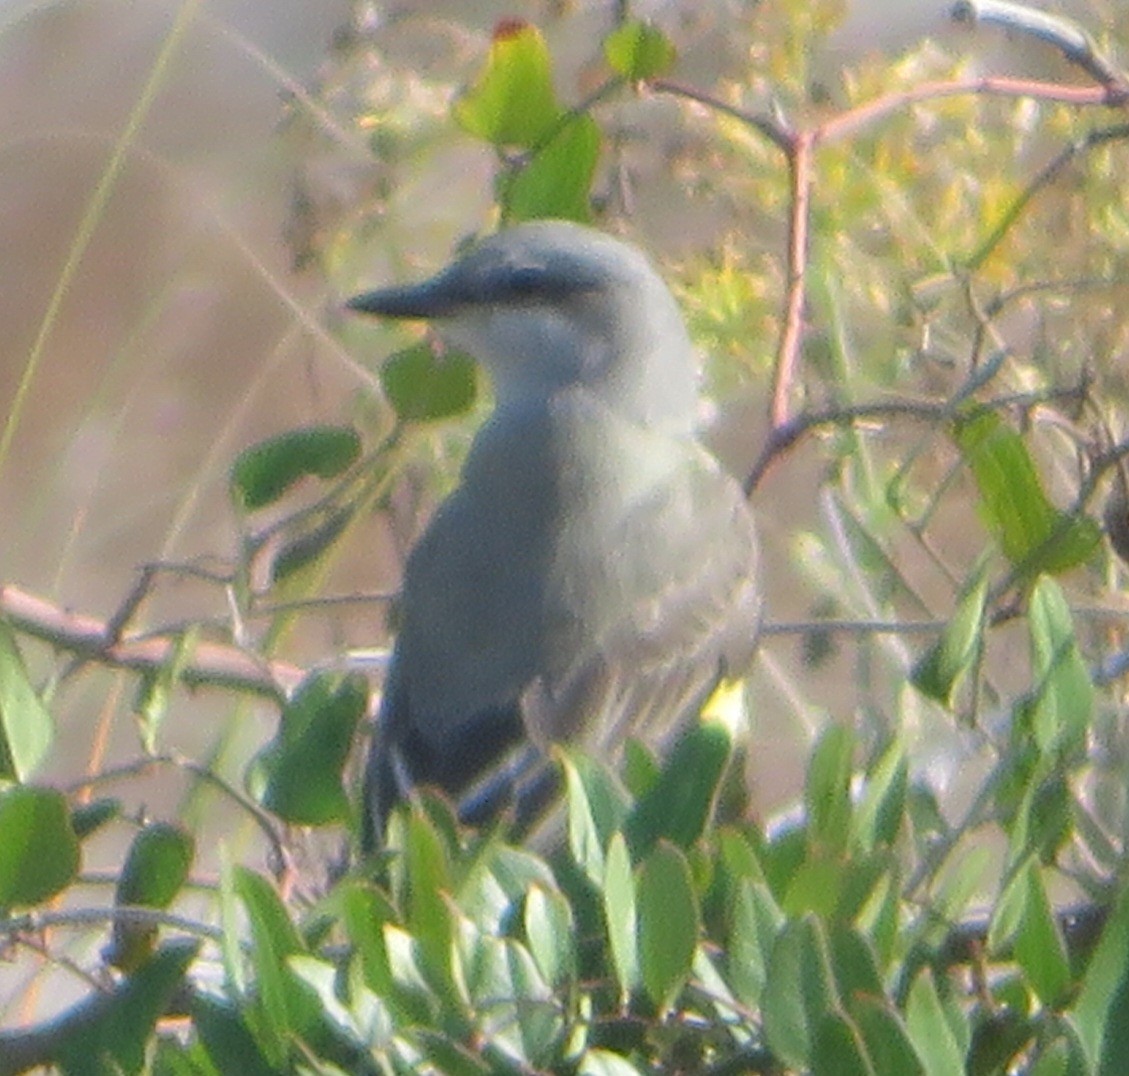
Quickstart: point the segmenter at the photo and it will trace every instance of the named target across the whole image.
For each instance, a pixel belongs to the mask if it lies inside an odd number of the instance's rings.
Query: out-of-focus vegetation
[[[961,26],[896,58],[866,58],[830,79],[822,46],[837,17],[831,5],[674,5],[658,23],[570,9],[475,36],[452,16],[359,10],[312,87],[292,87],[279,134],[300,157],[289,238],[296,268],[334,297],[438,265],[461,235],[543,215],[576,217],[627,235],[651,251],[677,290],[704,356],[705,420],[727,462],[746,479],[768,548],[769,625],[745,694],[747,729],[734,739],[709,715],[662,760],[631,744],[620,773],[572,751],[559,757],[566,794],[559,842],[538,852],[508,843],[504,822],[486,833],[461,830],[449,805],[426,793],[394,818],[386,855],[345,872],[339,849],[356,836],[355,756],[370,692],[358,672],[307,666],[290,642],[307,618],[384,607],[380,598],[330,590],[346,565],[371,557],[372,519],[383,519],[385,546],[403,550],[427,507],[453,483],[468,430],[489,401],[472,368],[402,330],[348,324],[335,309],[305,323],[361,360],[395,353],[316,416],[230,457],[231,543],[206,560],[148,570],[109,621],[84,620],[8,585],[0,594],[0,910],[15,962],[91,977],[86,998],[49,1022],[0,1035],[0,1074],[50,1062],[68,1072],[632,1072],[1117,1073],[1129,1057],[1129,903],[1123,882],[1129,821],[1122,581],[1129,507],[1125,469],[1126,197],[1129,16],[1097,4],[1070,21],[1013,4],[960,4]],[[127,669],[139,734],[126,758],[60,790],[58,703],[109,665]],[[165,720],[202,683],[239,699],[212,748],[188,758]],[[224,601],[138,628],[139,611],[170,576],[203,579]],[[152,771],[185,775],[192,795],[155,819],[135,783]],[[1005,33],[1029,46],[1039,70],[996,74],[980,46]],[[110,832],[129,837],[109,878],[83,871],[87,851]],[[272,731],[239,756],[250,697],[278,715]],[[777,770],[781,719],[803,766]],[[219,855],[190,831],[229,826]]]

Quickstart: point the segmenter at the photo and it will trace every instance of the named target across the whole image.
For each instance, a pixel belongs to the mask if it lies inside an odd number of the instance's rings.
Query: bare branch
[[[156,672],[174,658],[179,639],[172,635],[115,639],[112,623],[83,614],[71,612],[11,584],[0,585],[0,616],[6,617],[16,629],[88,661],[142,673]],[[215,686],[253,693],[280,702],[291,693],[304,676],[304,670],[288,663],[266,660],[227,644],[203,641],[193,646],[191,655],[180,670],[180,680],[190,686]]]

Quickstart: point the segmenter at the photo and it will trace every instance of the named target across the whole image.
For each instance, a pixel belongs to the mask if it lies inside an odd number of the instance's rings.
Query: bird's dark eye
[[[515,298],[534,298],[543,294],[545,290],[545,275],[541,269],[534,267],[512,268],[507,275],[506,282],[507,291]]]

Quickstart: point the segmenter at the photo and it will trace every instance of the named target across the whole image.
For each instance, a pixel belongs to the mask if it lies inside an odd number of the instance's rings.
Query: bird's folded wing
[[[688,442],[662,479],[595,542],[565,543],[550,592],[545,671],[528,685],[521,699],[526,727],[536,742],[571,740],[602,752],[618,747],[629,734],[660,741],[696,711],[722,675],[741,673],[751,656],[759,623],[758,545],[750,513],[739,485],[694,444]],[[585,526],[582,512],[573,524]]]

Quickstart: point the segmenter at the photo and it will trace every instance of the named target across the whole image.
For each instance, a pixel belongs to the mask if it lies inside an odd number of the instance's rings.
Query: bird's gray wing
[[[658,744],[697,710],[723,674],[740,674],[752,655],[760,613],[757,541],[751,513],[739,485],[695,442],[634,432],[617,436],[615,457],[638,470],[649,464],[657,478],[616,509],[599,500],[571,516],[566,526],[590,531],[589,541],[563,539],[551,577],[543,670],[523,694],[524,723],[535,742],[571,741],[606,755],[633,733]]]
[[[531,414],[497,416],[478,434],[458,489],[442,506],[408,560],[403,591],[403,616],[368,772],[370,807],[378,827],[391,803],[413,782],[434,783],[457,795],[527,736],[540,746],[564,740],[602,749],[616,748],[629,732],[665,734],[697,706],[723,671],[739,671],[751,653],[759,612],[756,538],[740,487],[694,442],[643,430],[615,416],[579,390],[570,390]]]

